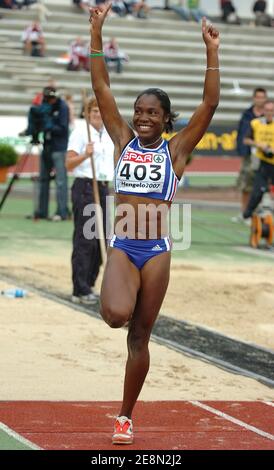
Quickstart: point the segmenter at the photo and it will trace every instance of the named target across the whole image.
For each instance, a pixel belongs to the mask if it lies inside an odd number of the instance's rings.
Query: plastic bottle
[[[12,289],[8,289],[1,291],[1,295],[10,298],[21,298],[26,297],[27,293],[27,291],[19,288],[10,288]]]

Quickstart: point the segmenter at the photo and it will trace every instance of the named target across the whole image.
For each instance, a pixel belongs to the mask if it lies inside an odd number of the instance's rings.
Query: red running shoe
[[[116,420],[114,426],[114,432],[112,438],[112,444],[132,444],[133,442],[133,427],[132,420],[125,416],[119,416]]]

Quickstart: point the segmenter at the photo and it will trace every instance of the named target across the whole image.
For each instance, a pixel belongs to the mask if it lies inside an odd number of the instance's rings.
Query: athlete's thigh
[[[132,313],[135,307],[137,295],[140,285],[140,272],[136,267],[129,259],[127,255],[122,250],[115,248],[109,248],[108,251],[107,261],[104,273],[101,289],[101,297],[100,295],[102,309],[106,308],[115,311],[127,312]]]
[[[141,271],[141,286],[138,295],[138,297],[134,313],[132,317],[132,323],[136,329],[138,326],[149,334],[152,328],[160,310],[163,300],[165,296],[169,281],[170,269],[170,260],[171,256],[169,251],[165,253],[161,254],[154,257],[145,264]]]

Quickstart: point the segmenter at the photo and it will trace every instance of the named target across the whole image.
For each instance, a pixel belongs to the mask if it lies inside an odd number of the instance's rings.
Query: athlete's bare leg
[[[106,323],[113,328],[117,328],[121,327],[128,322],[131,317],[134,310],[137,298],[137,294],[140,287],[140,272],[123,251],[116,248],[108,248],[108,257],[103,279],[102,283],[100,299],[101,299],[101,314]]]
[[[120,416],[124,416],[131,417],[132,411],[144,383],[149,367],[149,352],[148,345],[152,329],[160,309],[168,286],[170,267],[170,251],[154,257],[145,264],[141,271],[141,287],[138,294],[136,306],[129,325],[128,338],[128,356],[125,374],[123,404],[120,412]]]

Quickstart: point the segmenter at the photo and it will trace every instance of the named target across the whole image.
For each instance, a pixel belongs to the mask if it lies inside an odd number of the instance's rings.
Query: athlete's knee
[[[115,309],[114,307],[110,306],[101,306],[101,314],[106,323],[112,328],[120,328],[126,324],[130,317],[130,313],[126,310],[120,309]]]
[[[131,356],[135,356],[147,350],[150,336],[150,331],[144,328],[145,329],[138,329],[138,331],[137,331],[133,329],[129,332],[127,341],[128,345],[128,349]]]

